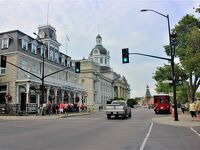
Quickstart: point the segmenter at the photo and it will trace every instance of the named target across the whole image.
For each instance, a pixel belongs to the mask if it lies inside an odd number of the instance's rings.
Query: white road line
[[[148,139],[153,126],[153,121],[151,124],[148,132],[140,148],[140,150],[143,150],[146,143]]]
[[[191,130],[199,136],[200,136],[200,133],[199,133],[194,129],[191,127],[190,128]]]

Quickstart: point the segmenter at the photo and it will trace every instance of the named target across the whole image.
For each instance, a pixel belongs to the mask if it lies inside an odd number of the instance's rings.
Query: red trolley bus
[[[157,94],[159,95],[155,95],[153,96],[154,102],[154,108],[155,114],[159,113],[163,112],[161,113],[166,113],[170,114],[170,96],[167,94]]]

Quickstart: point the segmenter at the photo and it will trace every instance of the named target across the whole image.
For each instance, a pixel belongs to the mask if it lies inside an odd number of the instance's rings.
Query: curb
[[[39,120],[54,119],[64,118],[76,116],[90,115],[92,113],[88,113],[88,112],[86,113],[69,113],[67,117],[66,115],[68,114],[57,115],[53,115],[39,116],[33,115],[35,116],[31,115],[33,116],[0,116],[0,120]]]

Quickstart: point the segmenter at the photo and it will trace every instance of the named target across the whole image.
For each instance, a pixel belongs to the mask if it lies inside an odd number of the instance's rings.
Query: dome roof
[[[98,54],[99,53],[101,55],[107,55],[108,54],[106,49],[101,45],[96,45],[92,50],[90,53],[90,56],[94,54],[92,53],[95,53],[96,50]]]

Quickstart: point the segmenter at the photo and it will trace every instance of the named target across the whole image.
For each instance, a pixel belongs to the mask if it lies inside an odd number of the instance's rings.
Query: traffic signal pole
[[[169,58],[166,58],[157,56],[151,55],[140,53],[128,53],[131,54],[140,55],[150,57],[161,59],[168,60],[169,61],[173,61]]]

